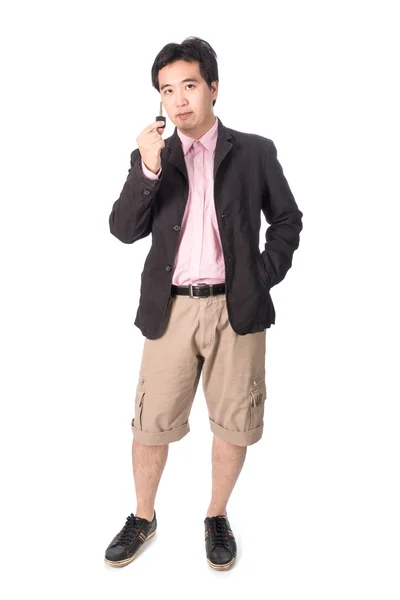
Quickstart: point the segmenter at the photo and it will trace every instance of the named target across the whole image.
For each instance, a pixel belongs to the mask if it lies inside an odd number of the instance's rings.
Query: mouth
[[[189,116],[189,115],[193,113],[189,112],[185,112],[187,113],[181,113],[177,115],[177,118],[185,118]]]

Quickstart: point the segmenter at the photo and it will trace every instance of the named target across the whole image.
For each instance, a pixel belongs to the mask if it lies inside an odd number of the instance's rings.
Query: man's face
[[[161,69],[158,74],[160,93],[163,105],[168,117],[180,131],[191,137],[199,137],[213,125],[215,121],[212,103],[218,94],[218,81],[212,82],[210,89],[200,73],[198,62],[189,63],[179,60]],[[178,115],[182,113],[191,113],[185,118]],[[188,79],[192,81],[183,81]]]

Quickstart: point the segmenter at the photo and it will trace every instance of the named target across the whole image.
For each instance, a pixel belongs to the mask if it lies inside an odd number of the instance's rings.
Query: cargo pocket
[[[255,429],[261,426],[263,423],[264,410],[266,397],[266,391],[265,374],[257,377],[252,380],[252,385],[250,389],[250,429]]]
[[[135,417],[132,421],[132,425],[138,429],[142,430],[142,420],[143,406],[145,394],[144,382],[144,378],[141,376],[138,383],[136,391],[135,402]]]

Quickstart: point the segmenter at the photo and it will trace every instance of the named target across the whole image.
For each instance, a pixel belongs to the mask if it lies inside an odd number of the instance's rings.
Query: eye
[[[167,89],[164,91],[164,95],[169,91],[173,91],[170,89],[171,88]],[[193,84],[187,84],[186,88],[188,86],[195,87],[195,85]]]

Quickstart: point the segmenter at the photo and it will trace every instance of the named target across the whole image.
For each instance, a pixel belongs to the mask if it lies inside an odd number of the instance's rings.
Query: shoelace
[[[217,517],[209,521],[208,524],[210,528],[209,534],[210,538],[210,542],[212,546],[218,545],[219,544],[226,545],[229,539],[228,532],[228,528],[227,523],[225,518],[221,517]]]
[[[138,535],[141,529],[141,519],[137,517],[136,518],[132,512],[127,518],[124,526],[120,533],[119,533],[117,541],[118,545],[123,545],[132,543],[133,539]]]

